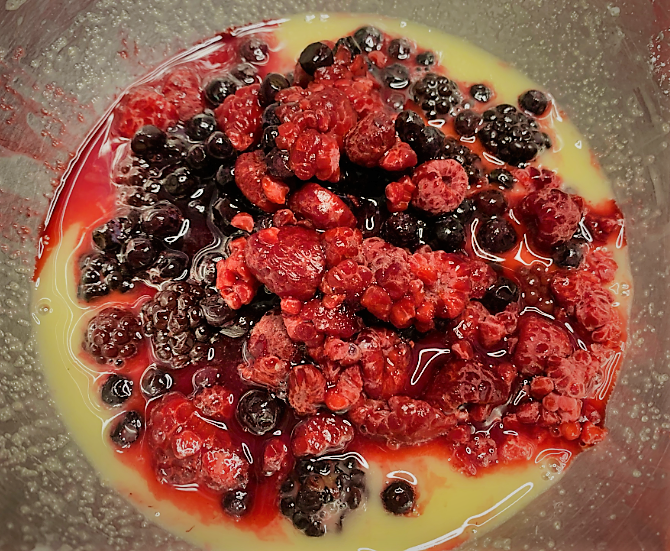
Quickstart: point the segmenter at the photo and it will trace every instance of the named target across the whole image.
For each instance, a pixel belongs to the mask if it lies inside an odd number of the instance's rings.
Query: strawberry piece
[[[182,121],[186,121],[190,119],[195,115],[202,112],[204,108],[200,86],[200,79],[194,70],[186,66],[180,66],[169,73],[165,78],[162,89],[163,95],[170,101],[177,111],[179,117]]]
[[[239,88],[233,95],[229,95],[220,106],[216,108],[215,115],[218,125],[224,132],[230,140],[234,148],[238,151],[245,151],[260,140],[263,111],[258,101],[259,84]]]
[[[293,432],[291,446],[295,457],[310,456],[319,456],[329,452],[342,451],[354,437],[354,428],[346,421],[340,417],[332,415],[316,415],[297,425]]]
[[[288,205],[292,211],[308,220],[318,229],[330,229],[342,227],[355,228],[357,223],[355,216],[344,202],[332,192],[315,183],[308,183],[291,196]]]
[[[449,159],[430,161],[419,166],[414,172],[412,179],[417,189],[412,202],[414,206],[431,214],[438,215],[454,210],[463,200],[468,186],[468,176],[463,167],[457,161]]]
[[[178,121],[179,116],[174,106],[161,94],[147,87],[139,87],[133,89],[122,97],[114,112],[114,125],[118,134],[129,139],[142,127],[146,125],[153,125],[164,131]]]

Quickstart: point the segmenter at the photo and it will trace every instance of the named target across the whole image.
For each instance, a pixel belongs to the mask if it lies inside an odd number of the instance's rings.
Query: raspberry
[[[498,462],[498,451],[496,443],[492,438],[485,436],[485,433],[475,433],[469,442],[456,444],[453,458],[456,465],[466,474],[475,476],[480,469],[490,467]]]
[[[582,402],[572,397],[560,395],[553,392],[542,398],[542,405],[543,409],[555,415],[549,422],[545,421],[540,423],[550,425],[569,422],[574,422],[578,420],[580,416],[582,406]],[[549,417],[544,418],[549,420]]]
[[[606,429],[599,427],[588,421],[583,423],[580,437],[580,441],[587,446],[591,446],[603,441],[607,433]]]
[[[279,389],[283,388],[291,368],[290,363],[275,356],[268,355],[255,359],[252,361],[238,366],[238,371],[243,379],[274,389]]]
[[[172,104],[177,111],[179,118],[183,121],[187,121],[197,114],[202,112],[204,107],[201,95],[200,82],[196,73],[189,67],[182,66],[175,69],[168,74],[165,78],[162,89],[162,93]]]
[[[329,388],[326,393],[325,402],[326,406],[332,411],[337,412],[342,412],[348,410],[360,398],[363,387],[363,383],[360,370],[357,366],[351,366],[343,371],[339,377],[335,386]]]
[[[236,215],[231,219],[230,225],[238,229],[249,232],[253,230],[254,226],[254,222],[253,218],[250,214],[242,212]]]
[[[117,131],[122,137],[131,138],[141,127],[152,125],[162,130],[166,130],[170,126],[176,123],[179,117],[175,108],[163,95],[147,87],[138,87],[127,93],[121,100],[115,109],[114,122]]]
[[[435,215],[442,214],[454,210],[462,201],[468,186],[468,177],[462,166],[456,161],[450,159],[430,161],[419,166],[415,171],[412,177],[412,182],[417,186],[417,191],[411,203],[416,207]]]
[[[295,226],[283,226],[285,227],[264,229],[249,237],[245,249],[246,263],[252,274],[272,292],[283,298],[291,297],[304,301],[308,300],[314,296],[325,270],[325,259],[318,234],[313,230]]]
[[[378,165],[385,170],[390,171],[402,171],[414,167],[419,162],[416,154],[409,144],[398,140],[384,155]]]
[[[275,356],[283,360],[294,362],[299,360],[300,352],[296,344],[290,338],[286,330],[282,316],[278,314],[270,312],[264,315],[254,326],[251,331],[247,343],[247,352],[254,358],[259,358],[270,355]]]
[[[403,176],[399,181],[389,183],[385,189],[385,194],[387,201],[387,207],[390,212],[399,212],[407,210],[416,190],[416,186],[409,176]]]
[[[604,243],[614,234],[620,235],[624,226],[623,215],[614,200],[607,200],[598,205],[598,209],[589,209],[586,213],[584,221],[586,227],[593,240],[597,243]]]
[[[321,300],[316,299],[306,302],[297,314],[291,314],[283,313],[285,323],[289,336],[295,341],[302,342],[310,347],[319,346],[327,335],[342,338],[350,338],[360,330],[360,319],[355,316],[344,306],[340,306],[333,308],[326,308]]]
[[[474,345],[479,344],[488,350],[497,345],[505,338],[513,334],[517,328],[519,309],[516,304],[510,305],[503,311],[493,315],[488,312],[481,303],[474,301],[469,302],[460,318],[458,325],[458,331]]]
[[[567,332],[556,324],[543,317],[533,314],[525,314],[519,318],[519,340],[516,347],[514,358],[515,364],[523,374],[537,375],[545,371],[549,357],[568,357],[572,352],[573,348],[568,337]]]
[[[340,417],[332,415],[316,415],[297,425],[293,431],[291,445],[295,457],[312,456],[319,456],[329,452],[340,451],[344,449],[354,437],[354,429],[349,423]]]
[[[340,153],[336,138],[330,134],[322,134],[315,130],[310,128],[301,133],[293,143],[290,150],[289,165],[295,176],[302,180],[307,180],[315,177],[321,180],[332,182],[338,182],[340,174],[339,164]]]
[[[273,212],[278,209],[278,204],[273,202],[265,193],[264,180],[269,177],[267,174],[267,166],[264,161],[264,157],[261,151],[247,152],[239,156],[235,164],[235,182],[237,186],[244,195],[250,202],[267,212]]]
[[[497,447],[499,461],[506,464],[518,461],[530,461],[535,455],[536,447],[530,438],[519,434],[515,435],[507,435],[503,443]]]
[[[565,275],[556,274],[551,282],[552,291],[560,303],[574,313],[577,320],[584,329],[591,332],[603,327],[614,320],[613,306],[614,298],[610,291],[602,288],[599,279],[593,274],[581,271]]]
[[[359,117],[364,117],[372,113],[378,112],[387,109],[377,89],[378,85],[374,79],[370,78],[360,78],[353,80],[340,80],[333,83],[337,88],[346,95],[351,105]],[[353,73],[357,70],[354,66],[358,63],[361,67],[361,72],[367,73],[367,68],[365,65],[365,60],[361,57],[357,57],[351,67]]]
[[[103,310],[89,321],[82,347],[89,354],[99,363],[108,364],[114,367],[121,367],[125,364],[125,360],[131,358],[137,354],[142,343],[142,336],[138,321],[131,311],[117,307],[110,307]]]
[[[234,412],[234,395],[231,391],[220,385],[215,385],[208,387],[204,387],[197,392],[193,400],[193,404],[200,413],[205,416],[219,421],[223,421],[231,418]]]
[[[307,219],[318,229],[331,229],[341,227],[355,228],[357,223],[356,219],[347,205],[332,192],[315,183],[308,183],[290,197],[288,206],[294,213]]]
[[[288,397],[289,403],[298,415],[311,415],[317,412],[320,405],[324,403],[326,396],[326,380],[321,372],[314,365],[298,365],[291,370],[288,381]]]
[[[216,286],[228,306],[235,310],[252,301],[258,290],[260,284],[254,277],[247,266],[245,260],[245,248],[247,240],[241,237],[229,243],[230,253],[228,257],[217,262],[216,266],[217,274]]]
[[[259,85],[255,84],[238,89],[233,95],[229,95],[220,106],[216,108],[215,115],[219,127],[227,135],[236,151],[245,151],[260,140],[262,116],[263,112],[258,100]]]
[[[362,259],[361,254],[363,238],[361,233],[358,229],[354,229],[343,227],[328,229],[321,236],[325,252],[327,268],[331,268],[337,265],[344,260],[351,259],[358,262]]]
[[[547,361],[546,375],[549,383],[541,383],[544,388],[539,389],[535,378],[531,384],[531,391],[535,397],[548,394],[544,389],[555,390],[560,394],[574,398],[585,398],[592,388],[595,379],[601,372],[600,362],[588,351],[579,349],[567,358],[551,357]]]
[[[360,363],[362,371],[365,392],[371,399],[386,400],[403,392],[408,385],[413,366],[411,361],[412,353],[410,345],[399,337],[395,332],[388,329],[378,328],[368,328],[358,335],[355,342],[360,352],[361,358]]]
[[[535,240],[544,245],[552,246],[567,241],[573,236],[577,229],[582,216],[581,206],[578,200],[560,190],[552,188],[546,188],[531,193],[521,202],[521,212],[537,231],[531,234]]]
[[[361,433],[385,440],[388,446],[396,448],[402,445],[412,445],[426,442],[447,434],[452,427],[456,425],[456,417],[452,415],[446,415],[423,400],[416,400],[403,396],[394,396],[386,402],[377,400],[362,399],[349,410],[348,416]]]
[[[505,176],[505,180],[512,180],[512,186],[514,181],[519,182],[523,188],[530,192],[537,191],[547,188],[561,188],[562,182],[556,173],[547,169],[541,169],[531,166],[524,169],[514,169]],[[500,181],[501,173],[496,181]]]
[[[393,120],[384,112],[374,112],[361,119],[345,139],[345,150],[350,160],[359,165],[369,168],[375,167],[384,155],[388,151],[395,145],[396,135]]]
[[[397,300],[403,297],[409,288],[412,277],[410,269],[410,255],[404,250],[389,244],[379,238],[370,238],[363,241],[363,252],[369,268],[372,272],[378,285],[388,292],[392,300]]]
[[[266,476],[270,476],[277,472],[281,471],[287,467],[289,462],[289,451],[287,445],[278,437],[269,440],[265,447],[263,452],[262,473]]]
[[[327,272],[322,281],[320,288],[327,295],[344,295],[346,300],[350,303],[355,304],[360,301],[361,297],[372,282],[373,276],[369,269],[356,263],[351,260],[345,260]]]
[[[599,247],[590,250],[585,259],[585,269],[595,275],[603,283],[611,283],[615,278],[618,267],[617,263],[613,258],[612,252],[604,248]]]

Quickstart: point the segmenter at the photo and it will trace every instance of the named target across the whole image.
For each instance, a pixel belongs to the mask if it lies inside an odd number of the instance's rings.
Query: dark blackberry
[[[471,86],[469,92],[472,98],[476,101],[481,103],[485,103],[489,101],[493,96],[493,92],[490,88],[483,84],[476,84]]]
[[[371,26],[366,26],[359,29],[354,33],[353,37],[356,42],[362,51],[369,53],[377,50],[381,50],[383,43],[383,36],[380,30]]]
[[[484,175],[483,165],[481,159],[477,154],[472,152],[469,148],[458,140],[452,137],[446,137],[440,154],[440,158],[447,159],[451,159],[455,160],[461,164],[468,175],[470,185],[476,185],[483,179]]]
[[[417,144],[420,139],[422,131],[422,129],[426,126],[421,116],[413,110],[403,110],[397,117],[395,121],[395,128],[401,140],[413,146],[413,144]]]
[[[494,217],[482,221],[480,226],[477,231],[477,239],[480,246],[485,250],[492,253],[502,253],[508,251],[514,247],[518,241],[518,237],[514,228],[510,222],[503,218]]]
[[[229,77],[220,77],[209,82],[204,89],[206,98],[213,107],[217,107],[222,104],[226,97],[235,93],[238,87],[236,83]]]
[[[122,257],[124,262],[132,271],[139,271],[149,267],[157,257],[158,251],[155,243],[149,238],[145,236],[139,236],[131,239],[127,242],[124,248]]]
[[[281,105],[278,103],[272,103],[266,107],[263,113],[262,118],[262,123],[263,127],[270,126],[278,126],[282,123],[276,113],[277,108]]]
[[[217,127],[216,120],[212,112],[203,112],[196,115],[187,122],[185,126],[185,132],[190,139],[196,141],[203,141],[215,131]]]
[[[240,517],[247,513],[250,503],[250,498],[248,492],[244,490],[235,490],[225,493],[222,499],[222,509],[229,515],[235,517]]]
[[[113,407],[117,407],[125,403],[132,393],[133,387],[133,382],[126,377],[116,374],[112,374],[106,379],[101,388],[101,398],[104,403]]]
[[[170,374],[154,366],[150,366],[144,372],[140,381],[140,388],[144,396],[149,399],[158,397],[168,392],[174,384],[174,379]]]
[[[403,515],[412,511],[414,507],[416,498],[416,494],[413,486],[406,481],[398,480],[388,485],[382,492],[381,497],[384,508],[389,512],[396,515]]]
[[[236,317],[237,313],[228,306],[219,293],[211,293],[200,302],[200,307],[205,318],[208,323],[216,327],[221,327]]]
[[[259,82],[258,71],[254,66],[248,63],[241,63],[234,68],[231,72],[230,75],[235,79],[243,86],[248,86]]]
[[[410,77],[409,70],[403,65],[395,63],[384,68],[382,72],[382,78],[388,87],[397,90],[403,89],[408,87],[410,82]]]
[[[469,109],[466,109],[457,115],[454,120],[454,128],[457,134],[464,137],[474,137],[481,122],[481,116],[477,113]]]
[[[271,149],[265,157],[265,161],[268,168],[268,171],[271,175],[281,179],[286,180],[293,177],[294,175],[289,166],[289,152],[285,150],[281,150],[277,148]]]
[[[131,149],[137,156],[143,156],[158,151],[164,145],[166,138],[165,133],[157,127],[152,125],[147,125],[142,127],[136,132],[131,141]]]
[[[82,346],[84,350],[94,358],[98,363],[111,365],[118,367],[124,365],[125,360],[136,355],[142,340],[139,322],[131,311],[118,307],[110,307],[103,310],[89,321]]]
[[[355,39],[351,36],[347,36],[337,40],[334,50],[335,55],[340,48],[344,48],[349,51],[352,57],[358,55],[362,53],[361,49]]]
[[[162,184],[163,189],[176,198],[183,197],[192,193],[193,193],[199,184],[198,178],[186,167],[180,167],[169,174],[163,179]]]
[[[506,198],[500,190],[490,189],[478,193],[474,198],[477,211],[486,216],[498,216],[504,214],[508,207]]]
[[[301,53],[298,60],[298,61],[304,72],[311,76],[313,76],[318,68],[330,66],[334,63],[333,51],[325,44],[321,42],[316,42],[308,45]]]
[[[499,159],[514,166],[524,165],[535,158],[537,154],[547,147],[548,137],[541,132],[536,121],[517,110],[513,105],[501,104],[492,109],[486,111],[483,115],[482,127],[478,132],[478,136],[485,148]]]
[[[114,218],[106,222],[92,231],[92,237],[95,247],[103,252],[112,253],[118,252],[125,244],[128,240],[139,233],[139,216],[136,211],[132,211],[126,216],[122,216]]]
[[[235,158],[236,152],[232,144],[226,134],[220,131],[215,131],[208,138],[205,146],[208,155],[213,159],[219,163],[231,163]]]
[[[243,60],[251,63],[262,64],[268,61],[269,55],[269,48],[267,43],[256,36],[252,36],[242,42],[239,47],[239,54]]]
[[[476,206],[474,202],[471,198],[465,198],[457,208],[449,214],[461,222],[464,226],[470,223],[474,218],[476,214]]]
[[[205,175],[212,172],[215,168],[211,158],[207,153],[206,147],[203,143],[199,143],[192,146],[189,150],[186,159],[186,163],[191,170],[200,175]]]
[[[403,38],[397,38],[392,40],[389,44],[388,48],[388,52],[389,56],[395,59],[400,60],[407,60],[411,56],[412,50],[411,45],[407,39]]]
[[[529,90],[519,96],[518,100],[520,108],[536,116],[541,116],[547,109],[549,101],[545,94],[537,90]]]
[[[266,107],[275,102],[275,97],[278,92],[291,86],[285,76],[279,73],[270,73],[265,76],[260,87],[258,96],[261,106]]]
[[[155,169],[161,169],[170,166],[177,165],[184,161],[187,155],[190,145],[186,139],[176,135],[169,135],[166,139],[163,147],[147,156],[150,165]]]
[[[518,286],[512,281],[501,276],[492,287],[487,290],[481,301],[490,313],[496,314],[505,310],[508,305],[519,300],[520,294]]]
[[[433,119],[451,114],[454,107],[461,102],[462,97],[457,84],[446,77],[435,73],[428,73],[422,79],[415,83],[412,92],[413,98],[424,111],[426,115],[429,119]]]
[[[422,66],[429,67],[435,64],[435,54],[431,51],[425,51],[417,54],[416,59],[417,64]]]
[[[552,253],[552,257],[557,266],[565,268],[578,268],[582,262],[583,256],[583,246],[578,241],[572,240],[555,247]]]
[[[106,295],[113,291],[125,292],[129,290],[133,287],[132,278],[126,267],[120,264],[116,258],[99,253],[92,253],[81,258],[80,263],[80,269],[81,273],[78,288],[78,297],[83,300],[88,302],[94,298]]]
[[[385,221],[382,226],[382,237],[388,242],[396,246],[413,250],[419,246],[420,241],[419,230],[419,226],[417,218],[405,212],[397,212],[390,215]]]
[[[155,204],[159,199],[157,194],[145,190],[137,185],[132,187],[129,187],[123,190],[121,194],[121,198],[123,202],[132,207],[146,207]]]
[[[261,147],[265,152],[269,152],[277,147],[275,141],[279,134],[277,126],[268,126],[264,128],[264,129],[261,141]]]
[[[252,434],[259,436],[265,435],[269,432],[274,430],[281,417],[283,411],[282,402],[264,390],[251,390],[244,395],[239,401],[237,407],[237,418],[243,428]]]
[[[379,205],[379,201],[372,199],[359,199],[359,206],[353,210],[358,223],[358,229],[361,231],[364,238],[377,237],[380,235],[383,224],[383,217]]]
[[[121,448],[128,448],[139,439],[143,426],[142,416],[137,411],[130,411],[121,415],[120,419],[113,425],[110,435],[112,442]]]
[[[127,156],[114,165],[112,178],[115,183],[121,186],[142,186],[149,177],[150,173],[148,162],[144,159],[133,156]]]
[[[516,181],[516,179],[509,170],[501,169],[493,169],[488,175],[488,181],[492,184],[496,184],[506,189],[510,189],[513,188]]]
[[[144,232],[150,236],[157,238],[165,238],[169,236],[174,236],[179,233],[184,219],[180,209],[171,203],[163,201],[154,205],[142,213],[141,220],[141,227]]]
[[[435,249],[443,250],[447,252],[454,252],[463,249],[465,244],[465,232],[463,224],[456,218],[450,215],[444,215],[436,220],[431,228],[435,238],[431,242],[431,246]]]

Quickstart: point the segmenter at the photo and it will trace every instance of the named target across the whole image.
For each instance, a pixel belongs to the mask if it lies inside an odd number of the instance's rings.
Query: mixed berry
[[[223,514],[242,523],[270,507],[308,537],[342,529],[345,517],[375,498],[391,515],[419,514],[420,488],[403,480],[391,480],[379,496],[368,495],[365,449],[383,447],[390,454],[402,447],[440,444],[455,468],[471,476],[501,464],[530,460],[546,447],[590,447],[604,437],[602,390],[607,383],[603,367],[622,350],[625,326],[610,289],[617,267],[608,246],[622,236],[623,220],[615,204],[594,205],[565,190],[560,175],[539,167],[541,153],[551,150],[551,98],[534,89],[518,97],[518,106],[497,103],[494,87],[451,80],[434,53],[368,25],[339,40],[308,44],[290,71],[279,70],[272,34],[225,35],[228,59],[177,65],[157,83],[134,88],[119,101],[111,127],[117,150],[113,176],[118,207],[113,217],[92,230],[78,265],[78,298],[95,306],[114,300],[90,319],[83,339],[84,352],[110,370],[99,380],[101,401],[119,412],[110,425],[110,441],[121,450],[142,449],[159,483],[175,488],[196,486],[219,500]],[[442,350],[437,360],[424,363],[422,351]]]

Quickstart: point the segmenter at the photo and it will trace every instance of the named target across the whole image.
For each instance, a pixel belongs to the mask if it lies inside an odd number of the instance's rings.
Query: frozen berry
[[[163,188],[174,197],[183,197],[193,192],[198,185],[198,179],[185,167],[181,167],[168,174],[162,183]]]
[[[431,51],[425,51],[417,54],[416,59],[417,64],[427,67],[431,66],[435,64],[435,54]]]
[[[162,147],[165,142],[166,136],[164,132],[156,126],[150,125],[145,125],[136,132],[131,141],[131,148],[134,153],[139,156],[143,156],[157,151]]]
[[[259,101],[262,107],[266,107],[275,102],[275,97],[278,92],[289,87],[290,85],[289,81],[281,73],[269,73],[264,78],[259,91]]]
[[[92,238],[96,248],[104,252],[118,252],[129,239],[138,233],[138,220],[137,211],[132,211],[128,215],[114,218],[101,225],[92,231]]]
[[[503,214],[507,209],[507,201],[503,193],[498,190],[489,189],[481,192],[474,197],[477,210],[485,216],[498,216]]]
[[[266,391],[262,390],[251,390],[244,395],[240,400],[237,407],[237,418],[244,429],[255,435],[262,436],[275,429],[282,413],[282,402]]]
[[[440,130],[432,126],[426,126],[421,129],[418,139],[415,142],[410,144],[417,154],[419,161],[426,161],[441,158],[444,151],[446,140],[444,133]]]
[[[311,76],[321,67],[327,67],[333,64],[334,58],[332,50],[325,44],[321,42],[314,42],[316,43],[309,44],[302,52],[299,57],[299,64],[306,73]]]
[[[222,499],[222,506],[224,511],[229,515],[235,517],[240,517],[247,513],[250,504],[249,493],[244,490],[234,490],[226,493]]]
[[[524,93],[518,98],[519,106],[526,111],[537,116],[541,116],[546,111],[549,101],[545,94],[537,90],[529,90]]]
[[[143,426],[143,422],[139,413],[135,411],[130,411],[123,414],[118,421],[114,424],[110,434],[111,439],[119,448],[127,448],[137,441],[141,433]]]
[[[397,480],[388,485],[382,492],[381,497],[384,508],[389,512],[396,515],[403,515],[409,512],[413,509],[416,497],[414,487],[407,482],[401,480]]]
[[[163,201],[154,205],[142,213],[141,222],[142,230],[149,235],[154,237],[161,238],[172,236],[178,233],[182,225],[183,217],[178,207],[166,201]]]
[[[103,310],[89,321],[84,340],[83,349],[93,357],[99,363],[106,363],[118,367],[122,366],[126,359],[133,357],[137,354],[142,338],[139,322],[131,311],[120,307],[110,307]]]
[[[388,48],[388,52],[389,56],[399,60],[404,60],[408,59],[411,55],[412,50],[411,45],[407,39],[403,38],[397,38],[392,40],[389,44]]]
[[[365,26],[356,31],[353,36],[356,42],[362,50],[369,53],[381,49],[383,44],[383,36],[380,30],[371,26]]]
[[[133,388],[133,382],[126,377],[115,374],[111,374],[106,380],[101,389],[101,397],[103,402],[109,406],[116,407],[121,405],[131,396]]]
[[[383,68],[382,77],[387,86],[388,86],[392,89],[397,90],[403,89],[410,85],[410,77],[409,70],[403,65],[395,63]]]
[[[472,85],[469,91],[472,98],[481,103],[486,103],[492,98],[493,94],[492,90],[484,84],[476,84]]]
[[[186,123],[185,128],[186,134],[191,140],[198,141],[204,141],[216,128],[216,121],[213,114],[210,112],[204,112],[196,115]]]
[[[490,313],[495,314],[503,311],[511,303],[518,301],[520,295],[518,286],[512,281],[506,278],[499,278],[497,282],[490,288],[486,292],[481,301]]]
[[[258,70],[254,66],[249,63],[241,63],[231,70],[230,75],[235,79],[243,86],[249,86],[258,82]]]
[[[410,214],[403,212],[396,212],[387,218],[382,227],[382,235],[385,240],[396,246],[406,248],[413,250],[418,246],[420,241],[418,220]]]
[[[243,41],[239,48],[239,52],[242,59],[247,62],[261,64],[267,61],[269,53],[269,49],[268,44],[258,37],[253,36]]]
[[[487,176],[488,180],[491,184],[498,185],[506,189],[510,189],[513,188],[516,181],[516,179],[511,172],[505,169],[494,169]]]
[[[113,291],[125,292],[129,290],[133,287],[131,275],[124,265],[120,264],[116,258],[98,253],[83,256],[79,263],[81,272],[77,291],[79,298],[89,301],[97,297],[105,296]]]
[[[460,221],[464,226],[470,223],[474,218],[476,214],[476,207],[474,201],[470,198],[465,198],[459,205],[455,210],[450,213],[453,217]]]
[[[485,250],[492,253],[500,253],[508,251],[516,245],[518,237],[514,228],[510,222],[503,218],[493,217],[482,222],[477,232],[477,239],[480,246]]]
[[[235,93],[237,89],[237,84],[231,79],[227,77],[222,77],[210,81],[205,87],[205,96],[212,106],[213,107],[218,107],[224,100],[228,96]]]
[[[460,136],[467,137],[471,137],[476,134],[478,127],[481,122],[481,116],[477,113],[469,109],[467,109],[459,113],[454,120],[454,129]]]
[[[571,240],[555,247],[552,252],[552,258],[557,265],[564,268],[577,268],[581,264],[583,257],[583,247],[579,242]]]
[[[429,119],[433,119],[450,114],[453,108],[462,101],[462,97],[457,84],[446,77],[435,73],[428,73],[414,85],[412,92],[413,98],[424,111]]]
[[[152,240],[146,237],[139,236],[131,239],[127,243],[123,252],[123,259],[127,266],[133,270],[141,270],[150,266],[156,258],[157,252],[156,248]]]
[[[158,397],[168,392],[172,387],[174,383],[173,377],[169,373],[151,365],[143,374],[140,383],[140,388],[144,396],[149,399]]]
[[[463,249],[465,242],[465,231],[462,223],[457,218],[447,215],[437,219],[434,223],[433,228],[435,237],[434,248],[450,252],[454,252]]]
[[[209,156],[221,163],[233,162],[235,155],[235,150],[229,138],[222,131],[215,131],[208,137],[206,144],[206,150]]]
[[[263,134],[261,140],[261,147],[265,152],[269,152],[277,148],[275,139],[279,136],[278,126],[266,126],[263,131]]]
[[[397,132],[401,140],[410,144],[414,149],[414,144],[417,144],[421,136],[422,129],[425,127],[425,123],[420,115],[414,111],[410,110],[403,110],[397,117],[394,124]]]

